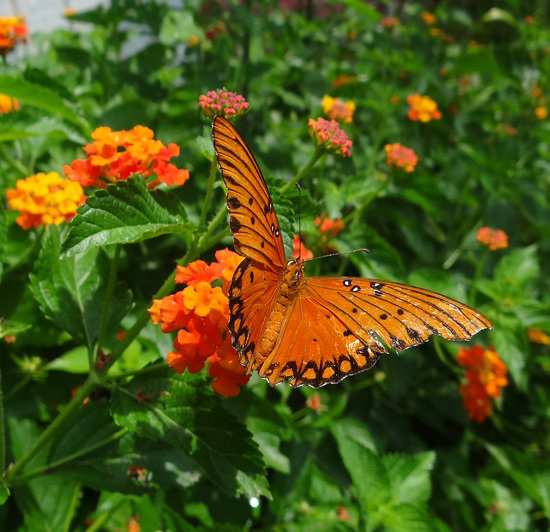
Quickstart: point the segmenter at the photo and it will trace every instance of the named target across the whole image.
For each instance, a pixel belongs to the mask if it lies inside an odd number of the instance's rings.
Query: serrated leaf
[[[77,112],[55,92],[41,85],[29,82],[21,78],[17,78],[9,76],[0,76],[0,87],[1,92],[29,104],[57,114],[78,125],[87,137],[90,130],[89,126]]]
[[[382,459],[388,474],[392,487],[393,499],[400,504],[409,503],[414,505],[427,502],[431,492],[431,486],[430,473],[433,468],[435,461],[435,454],[434,451],[412,455],[396,454],[385,455]]]
[[[205,377],[187,373],[180,375],[167,368],[158,372],[134,379],[124,387],[115,388],[112,397],[112,410],[116,422],[142,437],[166,442],[188,454],[206,473],[217,487],[232,496],[242,493],[248,497],[269,496],[261,454],[247,429],[231,414],[224,409],[219,398],[207,388]],[[148,399],[139,402],[137,398],[138,391]]]
[[[105,251],[95,248],[76,256],[60,259],[61,236],[60,229],[53,225],[48,228],[44,236],[42,250],[35,264],[34,272],[30,277],[31,290],[45,315],[70,334],[78,342],[91,348],[97,340],[107,289],[110,267],[110,261]],[[106,333],[114,332],[129,308],[132,297],[131,292],[121,283],[115,283],[108,311]]]
[[[133,243],[163,234],[182,232],[185,228],[185,213],[180,201],[174,196],[163,191],[156,191],[156,198],[147,190],[144,178],[137,176],[124,181],[120,181],[96,192],[87,199],[86,205],[79,207],[77,214],[71,221],[68,235],[62,246],[62,253],[68,257],[93,247],[111,244]]]

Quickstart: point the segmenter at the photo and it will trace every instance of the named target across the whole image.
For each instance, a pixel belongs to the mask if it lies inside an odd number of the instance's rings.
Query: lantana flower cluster
[[[317,120],[309,119],[309,133],[312,138],[318,145],[322,146],[329,152],[346,156],[351,156],[351,152],[352,142],[344,131],[340,127],[337,121],[333,120],[326,120],[322,118],[318,118]]]
[[[314,220],[314,224],[319,228],[320,233],[322,237],[333,237],[337,235],[337,234],[345,228],[344,223],[342,219],[337,219],[333,220],[326,216],[321,216],[323,217],[318,217]]]
[[[12,111],[20,109],[20,104],[18,100],[8,95],[4,94],[0,94],[0,113],[4,114]]]
[[[171,158],[179,155],[181,149],[175,144],[163,145],[161,141],[155,140],[153,130],[137,124],[130,130],[113,131],[108,127],[99,127],[91,135],[94,141],[83,148],[88,156],[86,159],[78,159],[63,168],[65,175],[70,179],[78,182],[83,186],[91,186],[105,188],[107,184],[122,180],[126,180],[134,174],[139,174],[146,178],[156,174],[156,178],[147,183],[148,188],[153,188],[162,183],[169,185],[182,185],[189,177],[188,170],[180,169],[168,162]]]
[[[528,328],[527,334],[529,341],[545,345],[550,345],[550,336],[538,328]]]
[[[420,95],[418,92],[407,96],[407,102],[410,106],[408,113],[409,118],[414,121],[419,121],[425,123],[433,120],[437,120],[441,118],[441,112],[437,109],[437,104],[434,100],[427,96]]]
[[[508,236],[504,231],[499,229],[497,230],[490,229],[489,227],[484,227],[479,229],[476,238],[480,243],[488,246],[490,250],[494,250],[503,249],[508,247]]]
[[[313,252],[307,248],[301,239],[299,235],[295,235],[293,238],[293,244],[292,257],[296,259],[307,260],[312,259],[314,256]]]
[[[343,101],[337,98],[333,98],[328,95],[324,95],[321,104],[323,108],[323,112],[331,119],[343,123],[351,123],[352,121],[354,112],[356,108],[356,104],[351,101]]]
[[[26,230],[43,225],[47,226],[51,224],[59,225],[62,221],[68,221],[75,216],[77,207],[85,203],[85,195],[80,184],[63,178],[56,172],[39,173],[17,181],[15,189],[8,189],[6,193],[9,207],[20,212],[16,220],[17,224]]]
[[[5,56],[9,52],[14,49],[14,48],[18,42],[25,42],[28,34],[28,28],[25,22],[25,17],[21,15],[19,16],[0,17],[0,54]]]
[[[240,387],[247,383],[249,379],[245,374],[245,368],[239,364],[238,355],[231,345],[231,339],[227,327],[229,313],[227,293],[232,276],[242,257],[226,249],[215,252],[216,261],[210,264],[200,260],[194,261],[186,267],[178,266],[175,281],[187,285],[183,290],[159,300],[154,300],[149,312],[154,324],[162,323],[162,332],[169,333],[178,330],[174,345],[174,351],[167,354],[167,362],[177,373],[183,373],[186,369],[192,373],[200,372],[208,361],[210,376],[214,378],[212,385],[214,391],[226,397],[237,396],[240,392]],[[223,286],[212,286],[212,282],[222,279]]]
[[[458,364],[467,370],[464,375],[464,382],[460,387],[460,392],[463,398],[463,403],[469,418],[479,423],[483,422],[492,413],[492,400],[500,397],[501,389],[508,385],[506,365],[493,349],[486,349],[481,346],[477,345],[470,348],[461,348],[458,354]]]
[[[418,161],[418,158],[414,150],[398,143],[384,145],[384,149],[386,152],[386,161],[388,165],[397,167],[402,169],[406,172],[413,172]]]
[[[205,95],[200,95],[198,104],[205,116],[211,118],[217,115],[222,115],[228,118],[236,117],[245,113],[249,107],[248,103],[242,95],[231,92],[224,89],[218,89],[214,91],[210,91]]]

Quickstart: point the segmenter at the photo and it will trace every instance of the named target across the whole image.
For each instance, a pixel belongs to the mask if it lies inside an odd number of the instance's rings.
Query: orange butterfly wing
[[[228,329],[232,337],[232,345],[239,354],[239,362],[249,369],[248,373],[255,369],[254,360],[255,347],[260,345],[263,336],[274,306],[279,285],[280,276],[260,263],[245,258],[235,270],[229,290],[229,299],[230,319],[228,325]]]
[[[281,329],[280,335],[273,351],[259,369],[259,373],[273,385],[288,378],[292,386],[308,385],[318,387],[328,383],[335,383],[347,376],[372,367],[378,359],[380,354],[388,352],[388,347],[400,351],[425,342],[432,333],[449,340],[468,340],[476,333],[486,328],[492,328],[491,322],[476,310],[455,300],[428,290],[403,284],[378,280],[343,277],[315,277],[306,279]]]
[[[241,136],[228,120],[221,116],[215,116],[213,123],[213,141],[224,182],[228,189],[227,200],[230,216],[230,228],[233,234],[235,250],[240,254],[268,266],[276,271],[285,269],[286,261],[280,227],[266,183],[255,159]]]

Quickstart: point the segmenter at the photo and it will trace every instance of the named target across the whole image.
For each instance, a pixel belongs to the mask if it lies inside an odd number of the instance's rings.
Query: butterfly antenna
[[[295,185],[299,192],[298,214],[299,232],[300,245],[298,251],[299,255],[298,260],[301,260],[301,250],[302,246],[301,244],[302,240],[301,225],[301,187],[299,183],[295,183]]]
[[[357,249],[343,252],[337,252],[324,255],[304,260],[304,262],[308,262],[329,257],[335,256],[339,256],[358,252],[362,252],[369,253],[370,251],[366,248],[361,248]]]

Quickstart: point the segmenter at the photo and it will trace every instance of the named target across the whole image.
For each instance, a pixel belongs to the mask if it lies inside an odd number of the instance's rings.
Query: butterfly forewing
[[[242,138],[228,120],[221,116],[216,116],[213,123],[213,141],[224,182],[228,189],[227,200],[230,216],[230,228],[233,234],[235,250],[242,255],[264,264],[273,269],[284,269],[286,262],[281,231],[269,192],[257,162]]]

